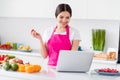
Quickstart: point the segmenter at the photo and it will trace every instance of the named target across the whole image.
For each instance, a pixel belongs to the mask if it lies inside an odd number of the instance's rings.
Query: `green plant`
[[[93,50],[102,51],[104,50],[105,42],[105,36],[106,32],[105,29],[92,29],[92,40]]]

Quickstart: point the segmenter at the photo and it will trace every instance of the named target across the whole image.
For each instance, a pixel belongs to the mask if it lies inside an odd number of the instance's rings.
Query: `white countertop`
[[[29,73],[20,72],[6,71],[0,69],[0,80],[120,80],[120,76],[109,76],[101,75],[97,74],[92,70],[86,73],[75,73],[61,72],[56,72],[55,69],[51,69],[47,68],[46,70],[42,70],[41,72],[29,74]]]
[[[30,51],[32,52],[25,52],[17,50],[1,50],[0,48],[0,53],[4,53],[2,54],[6,53],[10,53],[23,55],[36,56],[41,56],[39,50],[35,50],[37,49]]]
[[[43,66],[43,70],[42,68],[41,72],[29,74],[27,73],[17,72],[9,71],[5,71],[0,69],[0,80],[120,80],[120,76],[109,76],[99,75],[95,72],[93,66],[91,70],[90,68],[90,71],[86,73],[74,73],[60,72],[56,72],[56,70],[54,69],[49,68],[45,66]],[[4,50],[0,50],[0,53],[10,53],[23,55],[34,56],[41,56],[38,50],[34,50],[31,52],[30,53],[26,52],[15,51],[13,50],[14,51]],[[111,65],[112,68],[116,67],[115,64],[116,66],[116,61],[107,61],[93,60],[94,64],[98,64],[96,65],[98,66],[95,65],[94,67],[96,68],[100,66],[102,67],[108,65]],[[118,70],[120,70],[119,66],[118,68],[117,66]],[[98,65],[99,62],[101,64],[99,65]],[[104,65],[105,63],[106,65]]]

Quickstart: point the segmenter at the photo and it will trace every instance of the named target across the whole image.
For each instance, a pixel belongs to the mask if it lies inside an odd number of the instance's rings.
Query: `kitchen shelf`
[[[0,50],[0,54],[4,54],[5,53],[10,54],[8,53],[12,54],[16,54],[19,55],[17,54],[22,55],[35,56],[40,56],[41,57],[39,50],[33,50],[30,52],[25,52],[14,50]]]

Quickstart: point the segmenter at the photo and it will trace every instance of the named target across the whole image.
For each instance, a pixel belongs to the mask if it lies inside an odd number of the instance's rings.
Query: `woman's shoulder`
[[[73,33],[79,33],[79,32],[76,28],[70,27],[70,32]]]
[[[49,28],[45,29],[45,32],[50,33],[53,31],[54,27],[47,27]]]
[[[47,27],[47,30],[46,28],[43,35],[43,39],[46,43],[52,34],[52,30],[53,32],[54,27]]]
[[[71,27],[70,28],[70,33],[71,39],[77,40],[81,40],[79,30],[75,28]]]

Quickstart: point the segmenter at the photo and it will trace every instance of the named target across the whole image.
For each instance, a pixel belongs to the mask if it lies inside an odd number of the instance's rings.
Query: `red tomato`
[[[9,45],[6,46],[7,49],[11,49],[11,46]]]
[[[0,56],[0,61],[1,59],[1,54]]]
[[[102,72],[109,72],[114,73],[118,73],[118,70],[116,69],[104,68],[102,68],[97,71]]]
[[[5,56],[6,55],[2,55],[0,56],[2,61],[3,59],[4,61]]]

